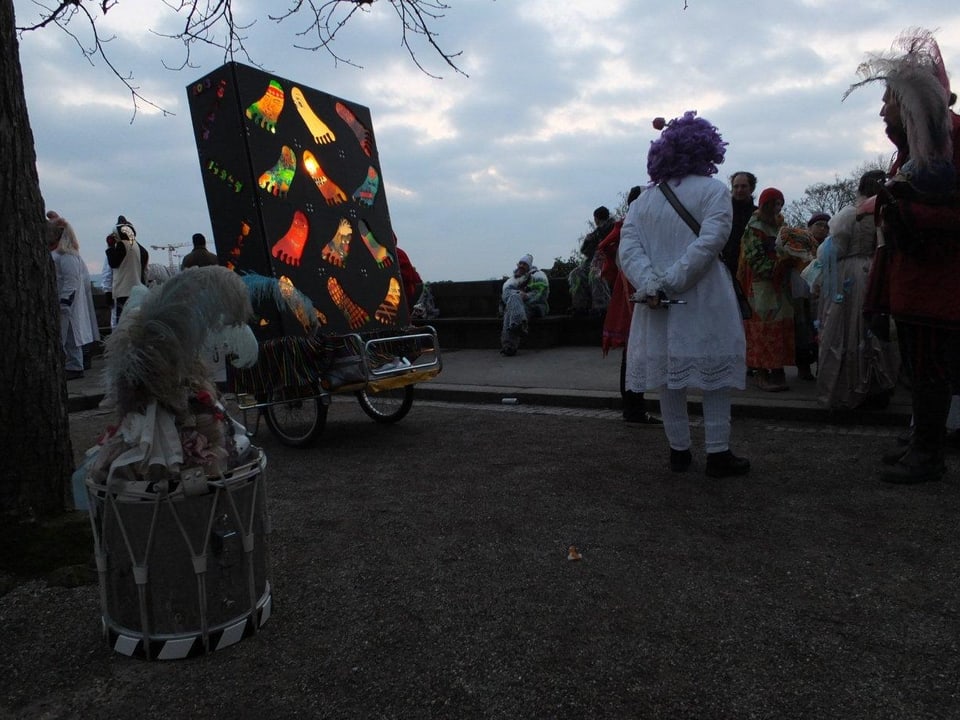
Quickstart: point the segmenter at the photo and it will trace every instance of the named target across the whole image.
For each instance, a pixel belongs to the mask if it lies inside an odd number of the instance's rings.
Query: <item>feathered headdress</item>
[[[853,90],[874,82],[883,80],[898,103],[912,161],[920,168],[950,157],[952,150],[950,135],[951,125],[948,107],[950,88],[943,60],[937,43],[930,31],[920,28],[912,28],[903,32],[895,41],[890,52],[870,55],[856,70],[863,80],[852,85],[844,94],[844,100]]]

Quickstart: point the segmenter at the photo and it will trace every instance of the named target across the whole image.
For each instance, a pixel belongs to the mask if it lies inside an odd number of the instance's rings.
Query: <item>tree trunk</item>
[[[0,521],[52,515],[63,510],[65,488],[73,468],[59,330],[55,272],[45,241],[44,205],[39,188],[34,142],[28,119],[12,0],[0,0],[0,312],[0,419]]]

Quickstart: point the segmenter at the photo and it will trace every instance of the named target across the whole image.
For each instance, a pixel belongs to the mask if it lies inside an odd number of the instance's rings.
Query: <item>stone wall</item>
[[[502,320],[499,316],[500,293],[504,280],[493,280],[431,283],[430,288],[441,316],[424,323],[436,328],[441,349],[499,349]],[[550,278],[549,313],[545,318],[537,318],[531,323],[529,336],[523,340],[521,347],[536,349],[567,345],[601,347],[602,318],[574,317],[568,313],[571,303],[568,284],[566,278]]]

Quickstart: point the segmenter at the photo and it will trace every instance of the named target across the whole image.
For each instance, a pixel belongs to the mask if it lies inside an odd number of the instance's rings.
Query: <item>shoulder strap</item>
[[[677,197],[673,190],[669,186],[667,182],[662,182],[657,185],[671,205],[679,215],[695,234],[699,236],[701,227],[700,225]]]

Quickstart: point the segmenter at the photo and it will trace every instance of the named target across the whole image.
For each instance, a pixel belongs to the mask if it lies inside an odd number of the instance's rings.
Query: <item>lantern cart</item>
[[[244,412],[244,424],[256,432],[261,416],[271,432],[285,445],[299,447],[310,445],[322,434],[333,395],[354,395],[363,411],[377,423],[395,423],[404,418],[414,402],[414,385],[436,376],[442,366],[436,334],[432,328],[425,327],[414,330],[391,332],[373,336],[354,334],[314,338],[288,337],[261,345],[260,362],[252,370],[232,370],[230,384],[237,399],[238,408]],[[258,413],[252,424],[248,418],[251,411]]]
[[[371,117],[368,108],[256,68],[230,62],[186,87],[206,198],[220,263],[240,274],[248,286],[255,313],[253,328],[259,343],[259,363],[249,370],[231,371],[229,379],[242,410],[256,410],[279,440],[292,446],[308,445],[322,432],[332,395],[354,393],[364,411],[377,422],[393,423],[407,415],[413,401],[414,384],[431,378],[442,369],[435,330],[410,326],[409,313]]]

